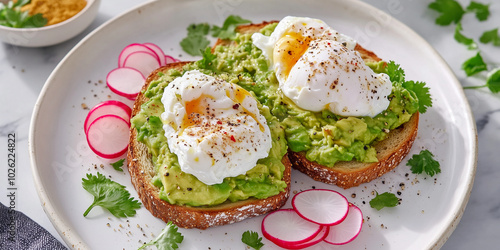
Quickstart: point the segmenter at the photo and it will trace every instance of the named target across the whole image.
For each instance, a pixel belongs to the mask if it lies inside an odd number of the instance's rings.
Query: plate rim
[[[97,33],[118,20],[127,16],[131,13],[154,4],[159,1],[151,0],[140,4],[125,11],[100,25],[88,34],[70,50],[54,69],[46,80],[34,106],[33,112],[31,116],[28,143],[30,160],[34,183],[43,209],[53,226],[67,245],[73,248],[84,249],[90,248],[81,237],[66,224],[56,212],[56,209],[50,201],[51,199],[46,191],[39,173],[36,160],[36,146],[35,134],[37,130],[36,126],[40,109],[44,101],[44,97],[49,90],[54,79],[62,66],[73,54]],[[447,72],[452,83],[460,88],[459,94],[461,99],[465,100],[466,103],[464,112],[472,131],[468,131],[474,136],[474,143],[466,150],[472,150],[470,160],[465,166],[471,166],[469,170],[463,172],[467,175],[468,181],[466,185],[465,192],[460,195],[461,201],[460,205],[453,208],[453,216],[451,221],[447,221],[447,226],[433,242],[428,242],[429,249],[437,249],[441,248],[453,232],[461,219],[470,197],[477,168],[478,146],[477,130],[469,102],[456,76],[442,56],[422,37],[412,29],[397,19],[383,11],[367,3],[360,0],[351,0],[350,4],[357,5],[368,11],[381,11],[386,17],[390,17],[393,24],[397,25],[401,32],[407,34],[413,38],[419,40],[418,43],[428,48]]]

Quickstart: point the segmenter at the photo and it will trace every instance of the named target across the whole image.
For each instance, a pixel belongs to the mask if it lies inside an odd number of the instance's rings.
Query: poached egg
[[[182,171],[193,175],[205,184],[210,185],[222,183],[225,177],[234,177],[245,173],[254,167],[259,159],[267,157],[272,145],[271,133],[265,118],[259,111],[257,101],[248,91],[236,85],[193,70],[187,72],[170,83],[165,89],[161,100],[166,110],[160,115],[170,151],[177,155],[179,164]]]
[[[354,50],[356,44],[355,40],[334,30],[321,20],[303,17],[294,17],[288,16],[280,21],[273,32],[269,37],[257,32],[251,36],[255,46],[261,49],[270,62],[276,74],[282,93],[289,98],[300,108],[311,111],[318,112],[326,109],[337,115],[346,116],[368,116],[372,117],[387,109],[389,102],[388,97],[392,90],[392,83],[386,74],[376,74],[366,65],[358,52]]]

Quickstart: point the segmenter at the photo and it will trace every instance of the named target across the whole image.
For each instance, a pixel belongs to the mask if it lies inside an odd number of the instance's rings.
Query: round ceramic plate
[[[175,1],[166,0],[147,3],[108,22],[83,39],[62,61],[48,79],[35,106],[30,133],[30,153],[35,180],[44,209],[61,236],[70,247],[98,249],[135,249],[161,232],[166,223],[154,217],[144,208],[139,209],[136,216],[125,219],[118,219],[99,207],[95,208],[84,218],[83,214],[94,198],[82,188],[81,182],[87,173],[100,172],[126,186],[134,197],[138,197],[130,181],[128,173],[115,171],[107,161],[100,159],[89,150],[83,130],[83,124],[89,108],[104,100],[113,99],[133,103],[114,94],[106,87],[105,78],[108,72],[116,67],[119,53],[129,43],[156,42],[168,55],[185,60],[192,60],[180,49],[179,42],[186,34],[188,24],[205,22],[220,26],[229,14],[239,15],[256,23],[266,20],[279,20],[287,15],[304,16],[322,19],[340,32],[354,37],[363,46],[375,52],[383,59],[397,61],[406,71],[407,79],[425,81],[430,88],[434,104],[426,113],[421,115],[418,135],[410,155],[429,149],[440,163],[442,172],[434,177],[412,174],[406,163],[408,157],[393,171],[374,181],[347,190],[317,182],[296,171],[292,173],[292,192],[314,188],[326,188],[339,191],[364,212],[363,228],[357,240],[338,248],[361,249],[417,249],[440,248],[458,223],[468,200],[476,168],[476,131],[469,107],[461,87],[452,72],[436,52],[417,34],[390,16],[364,3],[356,1],[272,1],[264,0],[242,1]],[[262,216],[230,225],[203,230],[180,229],[185,238],[181,249],[245,249],[240,237],[245,230],[257,231],[262,236],[260,228]],[[378,211],[370,207],[369,202],[377,193],[392,192],[402,199],[399,206]],[[264,238],[265,250],[278,248]],[[321,244],[314,247],[328,249],[329,245]]]

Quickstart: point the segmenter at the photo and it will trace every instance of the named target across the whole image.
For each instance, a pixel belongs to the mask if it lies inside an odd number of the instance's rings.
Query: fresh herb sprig
[[[125,159],[121,159],[115,162],[110,164],[114,169],[118,171],[123,172],[123,169],[122,168],[124,164]]]
[[[432,177],[433,176],[441,172],[440,165],[440,163],[433,158],[435,156],[428,150],[423,150],[418,154],[416,154],[411,157],[408,161],[406,165],[411,167],[411,169],[412,173],[416,174],[420,174],[424,172]]]
[[[469,13],[474,13],[477,20],[481,22],[487,20],[491,14],[490,9],[489,10],[490,4],[485,4],[474,1],[471,1],[467,7],[463,8],[461,4],[455,0],[436,0],[430,3],[428,7],[440,13],[440,16],[435,20],[436,24],[444,26],[450,25],[452,23],[456,24],[454,35],[455,40],[459,43],[466,45],[469,50],[477,50],[476,55],[466,60],[461,67],[469,77],[478,74],[479,72],[488,71],[488,64],[484,62],[477,42],[473,39],[465,36],[462,32],[463,31],[461,21],[464,14]],[[486,84],[478,86],[469,86],[463,88],[465,89],[474,89],[487,87],[492,93],[496,93],[500,92],[500,69],[491,69],[487,75]],[[494,46],[500,47],[500,36],[497,27],[483,32],[478,41],[485,44],[491,43]]]
[[[264,245],[262,242],[262,237],[259,237],[259,235],[257,232],[251,231],[245,231],[242,235],[242,242],[256,250],[257,250],[261,249]]]
[[[212,37],[224,39],[233,39],[237,36],[235,30],[237,26],[241,24],[250,23],[251,21],[242,18],[234,15],[229,15],[226,19],[221,27],[215,25],[211,25],[207,23],[192,24],[188,26],[187,30],[188,32],[186,37],[181,40],[180,44],[183,50],[187,53],[193,56],[202,56],[205,51],[205,49],[209,46],[210,42],[207,36],[210,34]]]
[[[83,214],[85,218],[94,206],[100,206],[106,209],[117,217],[128,217],[136,215],[136,209],[140,208],[141,203],[130,196],[130,193],[126,190],[124,186],[107,178],[97,171],[97,175],[89,174],[86,175],[87,179],[82,178],[82,187],[94,196],[94,201]]]
[[[21,11],[21,7],[22,7],[30,2],[30,0],[19,0],[17,1],[9,1],[6,5],[0,2],[0,25],[15,28],[33,28],[42,27],[47,24],[47,19],[42,16],[42,14],[38,13],[34,15],[29,15],[29,11]]]
[[[399,204],[399,200],[396,196],[395,194],[387,192],[380,194],[377,191],[376,195],[369,203],[371,207],[376,209],[379,210],[386,207],[394,207],[398,205]]]
[[[184,236],[179,232],[178,231],[178,227],[170,221],[169,221],[166,226],[158,236],[153,240],[141,246],[138,250],[145,249],[147,245],[148,246],[152,246],[154,245],[159,250],[174,250],[179,248],[178,244],[182,243]]]

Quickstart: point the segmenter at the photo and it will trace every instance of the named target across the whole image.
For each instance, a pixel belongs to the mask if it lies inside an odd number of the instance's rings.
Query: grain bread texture
[[[286,154],[282,159],[285,169],[283,179],[287,184],[287,188],[278,194],[264,199],[251,199],[235,202],[227,202],[219,205],[207,207],[197,207],[173,205],[159,198],[159,193],[160,189],[152,184],[152,180],[156,173],[147,146],[137,140],[137,132],[135,128],[131,128],[130,135],[130,141],[127,156],[128,170],[130,174],[132,183],[136,190],[143,204],[154,216],[159,218],[166,222],[171,221],[179,227],[205,229],[210,227],[228,224],[240,221],[244,219],[261,215],[280,208],[285,204],[289,196],[290,186],[291,164]],[[147,89],[149,83],[157,78],[159,72],[164,72],[173,68],[181,70],[187,62],[180,62],[167,65],[152,72],[147,79],[143,90]],[[141,105],[148,100],[141,92],[136,99],[132,112],[132,118],[141,110]]]
[[[392,170],[401,163],[405,156],[409,153],[417,134],[419,117],[419,112],[413,114],[410,120],[396,129],[392,130],[384,140],[374,144],[377,154],[378,162],[370,163],[365,163],[356,161],[344,162],[338,162],[332,167],[323,166],[315,162],[309,161],[305,156],[305,152],[298,152],[288,151],[288,155],[293,167],[315,180],[330,184],[334,184],[345,189],[353,187],[373,180]],[[271,21],[258,24],[252,24],[239,26],[237,31],[244,34],[255,33],[267,25],[278,21]],[[362,47],[361,45],[357,44],[354,50],[358,51],[364,61],[378,62],[382,60],[373,52]],[[216,45],[230,45],[232,42],[219,40]]]

